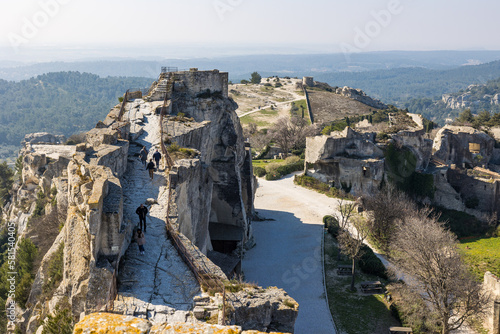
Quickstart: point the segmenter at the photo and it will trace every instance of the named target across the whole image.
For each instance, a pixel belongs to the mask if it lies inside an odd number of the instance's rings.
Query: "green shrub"
[[[284,163],[287,164],[292,164],[300,161],[300,157],[293,155],[294,156],[290,156],[285,159]]]
[[[41,216],[45,214],[45,204],[47,203],[46,198],[46,197],[42,191],[40,191],[37,193],[37,197],[34,211],[33,212],[31,219],[33,219]]]
[[[359,262],[359,266],[362,271],[367,274],[375,275],[381,278],[386,279],[388,278],[385,267],[381,261],[374,253],[370,247],[363,245],[362,250],[363,255],[361,257]]]
[[[256,175],[258,177],[262,177],[266,175],[266,171],[265,168],[261,167],[254,167],[253,170],[254,175]]]
[[[277,168],[277,172],[282,175],[282,176],[287,175],[296,171],[299,171],[304,169],[304,161],[300,160],[294,163],[280,166]]]
[[[340,228],[338,220],[334,217],[330,215],[327,215],[323,217],[323,223],[325,227],[328,231],[333,237],[337,238],[339,231]]]
[[[296,175],[294,181],[296,184],[307,187],[312,188],[321,192],[328,192],[330,188],[328,184],[322,182],[310,176],[304,175]]]
[[[58,286],[61,281],[63,277],[63,272],[62,272],[64,264],[63,265],[64,247],[64,243],[61,243],[53,256],[50,260],[48,264],[48,269],[45,282],[44,280],[43,289],[43,293],[48,293]]]
[[[281,163],[273,162],[268,164],[265,167],[266,173],[268,174],[272,173],[276,174],[277,169],[281,166]]]
[[[266,146],[262,152],[256,157],[255,156],[255,160],[259,160],[264,158],[269,152],[270,148],[270,145],[266,145]]]
[[[28,238],[24,238],[19,241],[19,243],[16,260],[17,260],[17,271],[19,279],[19,282],[16,288],[15,300],[22,308],[26,308],[26,305],[34,278],[33,272],[34,268],[34,262],[36,258],[38,251],[36,247],[32,241]]]
[[[69,307],[67,308],[61,309],[57,305],[54,315],[48,315],[43,327],[42,334],[72,334],[74,325],[73,323],[73,319],[71,311]]]
[[[281,178],[282,177],[279,173],[275,172],[271,173],[267,173],[265,176],[265,179],[268,180],[277,180]]]

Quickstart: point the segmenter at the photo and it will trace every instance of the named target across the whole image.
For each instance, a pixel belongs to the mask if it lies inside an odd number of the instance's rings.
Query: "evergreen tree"
[[[456,120],[458,123],[463,124],[469,124],[473,122],[474,118],[474,117],[470,109],[466,109],[461,113],[460,113]]]
[[[13,182],[13,178],[14,174],[13,170],[9,168],[6,162],[2,162],[4,163],[0,163],[0,212],[1,214],[1,209],[9,195],[9,192],[12,186]]]
[[[254,72],[251,74],[251,78],[250,82],[253,84],[260,84],[262,78],[260,74],[258,72]]]

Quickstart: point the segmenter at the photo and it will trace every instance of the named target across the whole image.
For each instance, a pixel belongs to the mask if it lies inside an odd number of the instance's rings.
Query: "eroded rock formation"
[[[217,259],[231,259],[232,267],[226,268],[228,274],[238,270],[237,256],[251,236],[250,219],[253,208],[254,186],[249,152],[243,141],[235,103],[227,97],[227,74],[216,71],[193,71],[163,73],[145,98],[138,92],[129,94],[125,104],[112,108],[106,119],[87,133],[85,142],[73,146],[35,144],[35,138],[50,138],[41,142],[53,143],[49,135],[27,137],[23,153],[23,176],[10,203],[4,209],[5,217],[19,226],[19,238],[32,235],[27,221],[38,208],[37,198],[44,198],[45,213],[54,211],[53,207],[67,214],[62,221],[61,230],[55,225],[36,276],[27,305],[22,316],[22,328],[27,334],[39,331],[47,314],[55,312],[58,307],[67,307],[76,319],[97,311],[114,310],[125,315],[147,317],[150,321],[138,321],[145,328],[176,320],[199,322],[189,310],[197,303],[192,297],[199,295],[199,286],[191,288],[193,276],[176,271],[177,281],[190,286],[183,288],[183,298],[175,299],[176,287],[169,288],[168,271],[171,265],[188,267],[175,259],[177,252],[166,238],[166,232],[160,232],[149,249],[159,257],[152,265],[145,264],[144,269],[152,272],[144,277],[122,276],[121,285],[117,285],[117,278],[137,252],[131,243],[136,205],[141,202],[147,201],[157,229],[165,228],[167,218],[192,261],[201,261],[208,272],[222,281],[227,275],[205,255],[209,252],[227,253]],[[170,145],[178,148],[173,150],[175,165],[165,173],[161,170],[155,173],[155,183],[149,185],[136,154],[144,144],[152,151]],[[274,321],[262,316],[261,322],[247,319],[245,313],[234,313],[233,322],[245,328],[251,324],[261,328],[279,324],[292,331],[298,309],[294,307],[282,316],[284,298],[276,298],[272,304],[274,309],[265,311]],[[49,279],[47,269],[59,248],[63,247],[63,276],[48,296],[44,287]],[[127,285],[127,277],[135,280],[152,279],[151,290],[134,291],[134,284]],[[159,116],[164,100],[169,100],[161,125]],[[149,191],[140,191],[144,187],[156,187],[152,197]],[[171,290],[173,296],[165,296],[159,289]],[[161,332],[167,333],[172,327],[165,325]],[[164,281],[159,272],[167,271]],[[266,301],[274,298],[264,294]],[[290,297],[287,302],[296,305]]]

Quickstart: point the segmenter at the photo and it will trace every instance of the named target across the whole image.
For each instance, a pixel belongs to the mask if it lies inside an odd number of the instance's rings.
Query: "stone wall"
[[[477,200],[477,206],[470,208],[466,208],[465,205],[463,211],[474,215],[480,219],[487,220],[491,214],[495,213],[500,214],[500,180],[480,177],[482,175],[475,176],[474,174],[468,175],[467,170],[451,168],[447,172],[447,181],[460,195],[461,200],[465,203],[469,200]]]
[[[228,72],[219,72],[218,70],[206,71],[200,71],[193,69],[194,70],[187,71],[175,72],[176,78],[183,82],[190,96],[196,96],[201,93],[207,92],[213,93],[220,92],[224,98],[228,98]]]
[[[483,132],[470,127],[460,127],[447,125],[439,130],[434,140],[433,147],[434,155],[439,159],[448,163],[455,164],[461,166],[465,164],[474,166],[479,165],[488,164],[493,154],[495,140]],[[479,149],[477,153],[471,152],[470,144],[475,144],[479,145]]]
[[[447,176],[447,171],[445,168],[434,173],[434,180],[435,192],[433,201],[436,204],[449,209],[461,211],[465,211],[465,206],[459,193],[452,187],[448,181]]]

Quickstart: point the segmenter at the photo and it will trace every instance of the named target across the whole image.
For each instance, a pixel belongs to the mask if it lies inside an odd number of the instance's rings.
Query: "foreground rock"
[[[228,326],[214,325],[203,323],[173,323],[169,324],[153,325],[147,320],[130,316],[126,316],[107,313],[95,313],[87,316],[75,326],[74,334],[88,334],[92,333],[107,334],[123,334],[127,333],[148,334],[175,334],[179,333],[192,334],[204,334],[208,333],[229,334],[264,334],[264,332],[254,330],[246,331],[242,331],[242,328],[238,326]],[[272,334],[284,334],[286,333],[270,332]]]

